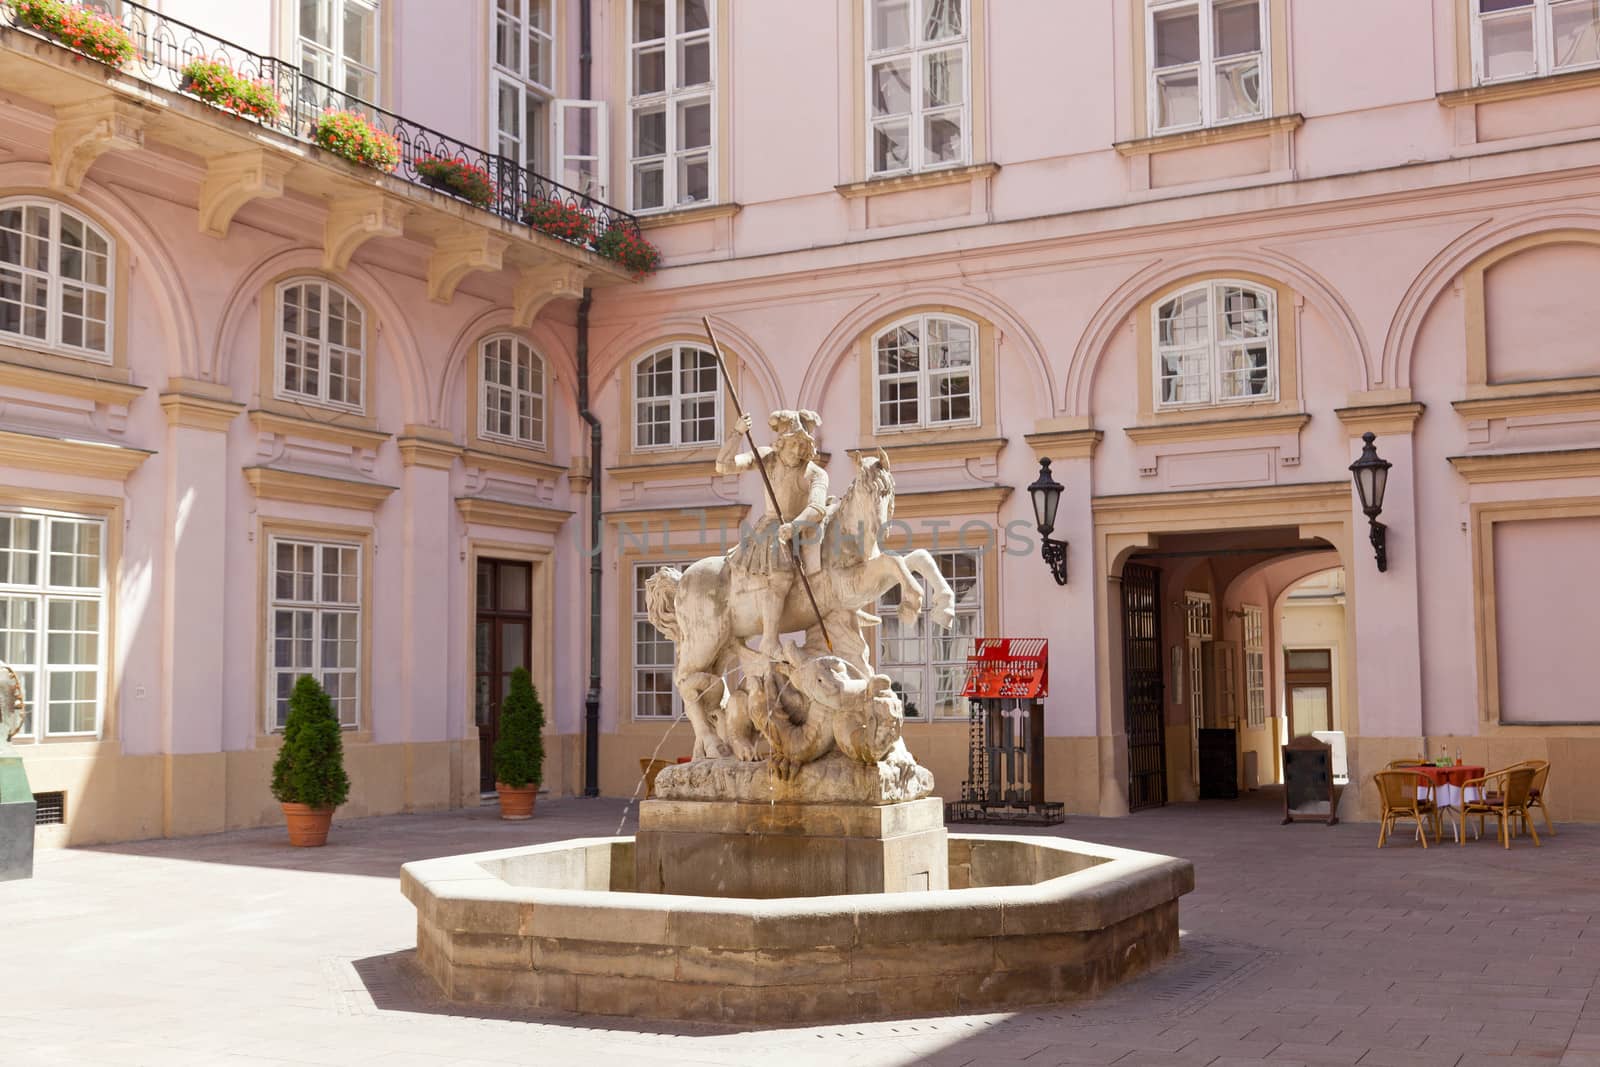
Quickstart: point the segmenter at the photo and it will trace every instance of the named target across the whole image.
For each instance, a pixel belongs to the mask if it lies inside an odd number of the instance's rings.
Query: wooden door
[[[531,564],[521,561],[479,559],[476,572],[475,667],[474,711],[480,746],[480,791],[494,792],[493,747],[498,735],[500,707],[508,688],[510,673],[518,667],[529,667],[531,650]]]
[[[1336,728],[1332,697],[1331,649],[1287,649],[1285,653],[1285,685],[1290,739],[1317,731],[1330,731]]]
[[[1160,634],[1160,570],[1131,563],[1124,568],[1122,584],[1123,600],[1123,640],[1125,720],[1129,759],[1129,810],[1163,805],[1166,801],[1162,646]]]

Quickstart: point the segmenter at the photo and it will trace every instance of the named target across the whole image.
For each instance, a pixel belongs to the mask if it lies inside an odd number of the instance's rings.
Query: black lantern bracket
[[[1388,473],[1393,463],[1378,456],[1375,446],[1375,434],[1369,431],[1362,434],[1363,447],[1361,455],[1349,466],[1363,510],[1369,521],[1369,538],[1375,552],[1377,570],[1384,573],[1387,568],[1386,525],[1379,521],[1386,489]]]
[[[1040,471],[1038,479],[1028,487],[1035,514],[1037,530],[1041,538],[1041,554],[1057,584],[1063,586],[1067,584],[1067,562],[1068,542],[1051,538],[1061,495],[1064,487],[1054,479],[1051,473],[1051,460],[1043,457],[1040,462]]]
[[[1370,518],[1369,523],[1369,538],[1375,552],[1377,571],[1386,573],[1387,567],[1386,534],[1387,526],[1375,518]]]
[[[1041,553],[1056,583],[1063,586],[1068,584],[1067,556],[1068,542],[1044,536],[1041,543]]]

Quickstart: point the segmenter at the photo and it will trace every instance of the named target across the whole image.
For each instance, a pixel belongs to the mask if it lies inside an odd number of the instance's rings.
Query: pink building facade
[[[958,683],[973,636],[1047,637],[1052,681],[1044,728],[1045,794],[1074,813],[1107,814],[1280,780],[1278,746],[1308,730],[1342,732],[1350,778],[1342,813],[1373,817],[1371,774],[1390,759],[1445,750],[1486,766],[1549,757],[1555,819],[1600,820],[1600,704],[1581,672],[1600,620],[1600,355],[1592,294],[1600,273],[1600,43],[1593,5],[1552,0],[1080,0],[851,0],[778,6],[746,0],[497,0],[436,6],[357,0],[216,5],[113,5],[142,52],[114,71],[5,18],[0,63],[0,655],[25,674],[34,713],[19,744],[34,788],[62,807],[40,842],[107,841],[265,825],[280,818],[267,786],[287,684],[310,670],[337,696],[354,790],[345,816],[477,805],[504,672],[528,664],[548,713],[546,787],[554,794],[632,794],[644,759],[688,754],[665,643],[647,624],[638,590],[652,568],[725,549],[761,489],[714,473],[713,457],[734,416],[699,323],[710,316],[748,409],[814,409],[835,494],[852,478],[851,450],[883,448],[898,481],[895,543],[932,548],[959,595],[953,636],[885,622],[874,653],[907,693],[907,741],[953,799],[967,773],[968,725]],[[538,175],[577,191],[598,230],[633,217],[664,258],[652,278],[522,223],[521,203],[556,193]],[[240,117],[182,90],[181,66],[213,41],[293,90],[277,123]],[[385,175],[313,146],[308,132],[337,89],[402,136],[402,166]],[[485,208],[419,183],[416,160],[480,145],[496,198]],[[1389,462],[1382,572],[1348,471],[1366,431]],[[1064,490],[1053,536],[1069,543],[1064,587],[1040,559],[1028,491],[1046,457]],[[591,494],[598,485],[600,546],[591,552]]]

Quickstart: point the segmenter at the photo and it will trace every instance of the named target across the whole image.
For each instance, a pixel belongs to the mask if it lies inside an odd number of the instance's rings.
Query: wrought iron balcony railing
[[[591,238],[617,226],[639,232],[636,217],[525,167],[508,158],[477,148],[319,81],[287,61],[254,52],[129,0],[121,0],[116,19],[133,40],[135,55],[118,68],[154,85],[190,95],[183,69],[194,59],[220,61],[241,77],[269,85],[281,104],[275,117],[240,117],[300,141],[314,144],[313,129],[319,114],[329,110],[362,113],[371,125],[393,136],[399,142],[401,159],[393,174],[407,181],[456,195],[422,178],[417,163],[430,158],[460,160],[487,173],[494,185],[490,201],[475,206],[521,225],[528,202],[553,201],[588,217]],[[71,44],[33,26],[10,0],[0,0],[0,23],[70,48]]]

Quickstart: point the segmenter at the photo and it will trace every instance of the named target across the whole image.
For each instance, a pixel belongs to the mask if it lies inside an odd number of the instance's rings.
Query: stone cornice
[[[146,391],[145,387],[95,376],[20,364],[0,359],[0,385],[54,395],[86,400],[111,406],[126,406]],[[86,370],[94,365],[85,363]]]
[[[5,430],[0,430],[0,466],[41,472],[113,479],[121,482],[155,452],[102,442],[79,440]]]
[[[924,519],[948,516],[975,515],[991,516],[997,514],[1001,505],[1013,491],[1013,487],[1006,485],[991,485],[971,488],[922,492],[900,492],[895,495],[895,519]]]
[[[1600,412],[1600,388],[1574,391],[1493,396],[1452,401],[1452,406],[1457,413],[1467,419],[1490,419]]]
[[[531,531],[555,535],[574,513],[566,510],[478,497],[458,497],[455,502],[458,511],[464,521],[470,524]]]
[[[1419,402],[1360,405],[1337,409],[1335,413],[1352,437],[1370,431],[1379,436],[1391,434],[1408,434],[1412,432],[1417,420],[1425,410],[1425,405]]]
[[[395,491],[396,487],[382,484],[254,465],[242,471],[258,498],[367,511],[374,510]]]
[[[607,468],[605,472],[618,481],[644,482],[716,478],[715,459],[706,459],[678,460],[633,464]]]
[[[1099,444],[1103,441],[1104,433],[1096,429],[1048,431],[1025,435],[1024,439],[1039,457],[1047,456],[1053,460],[1072,459],[1092,459]]]
[[[160,402],[170,425],[201,429],[217,432],[226,431],[241,412],[245,411],[245,405],[211,396],[198,395],[182,391],[161,393]]]
[[[276,436],[297,437],[353,448],[376,450],[393,435],[388,433],[317,419],[287,415],[262,409],[251,409],[248,414],[251,425],[258,433],[270,433]]]
[[[1299,112],[1286,115],[1199,129],[1167,133],[1116,143],[1114,147],[1118,153],[1125,156],[1146,155],[1245,140],[1293,130],[1304,124],[1304,117]]]
[[[1097,524],[1132,521],[1145,521],[1165,513],[1184,513],[1200,503],[1220,508],[1242,508],[1253,505],[1295,506],[1304,508],[1307,514],[1324,511],[1341,514],[1351,508],[1352,485],[1349,481],[1295,483],[1250,488],[1210,489],[1092,497],[1091,504]]]
[[[452,443],[424,436],[401,436],[396,441],[405,467],[417,466],[432,469],[448,470],[452,468],[456,459],[463,454],[464,449]]]
[[[640,230],[657,229],[698,222],[733,217],[743,210],[743,205],[736,203],[718,203],[653,214],[638,215]]]
[[[687,533],[704,531],[708,535],[719,528],[730,533],[736,533],[740,524],[750,513],[751,505],[743,503],[730,503],[718,502],[701,506],[689,505],[674,507],[608,510],[604,514],[605,522],[612,525],[628,525],[635,529],[657,531],[664,527],[671,533]]]
[[[835,191],[847,200],[943,186],[990,178],[999,172],[1000,164],[991,162],[960,167],[933,170],[912,174],[869,179],[835,186]]]
[[[1251,416],[1214,420],[1164,423],[1125,427],[1125,434],[1137,444],[1149,444],[1202,441],[1252,437],[1271,434],[1298,433],[1310,420],[1311,416],[1305,412],[1285,415]]]
[[[1600,86],[1600,71],[1590,70],[1532,78],[1527,78],[1436,93],[1436,99],[1442,107],[1452,108],[1545,95]]]
[[[959,458],[964,459],[995,459],[1009,441],[1005,437],[969,439],[956,438],[912,444],[896,445],[887,443],[881,438],[863,451],[869,454],[876,448],[881,448],[890,458],[891,467],[903,463]]]
[[[501,453],[469,448],[461,454],[466,465],[487,471],[518,476],[531,479],[555,480],[567,473],[567,468],[547,460],[535,458],[531,455],[527,457],[505,455]]]
[[[1600,448],[1581,448],[1509,453],[1490,453],[1449,457],[1449,463],[1470,484],[1514,482],[1582,477],[1600,477]]]

